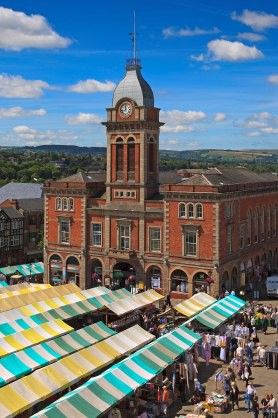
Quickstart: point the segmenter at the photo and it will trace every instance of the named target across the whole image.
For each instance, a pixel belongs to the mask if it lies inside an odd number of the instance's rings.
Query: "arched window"
[[[196,203],[196,218],[203,218],[203,208],[202,204],[198,203],[197,205]]]
[[[247,215],[247,245],[250,245],[251,244],[252,230],[252,223],[251,212],[249,211]]]
[[[172,272],[171,277],[171,290],[174,291],[182,292],[183,293],[187,293],[188,291],[188,277],[186,273],[184,271],[180,270],[176,270]]]
[[[116,142],[116,175],[119,180],[123,179],[123,167],[124,149],[123,140],[122,138],[118,138]]]
[[[68,210],[70,211],[74,211],[74,200],[73,198],[69,198],[68,201]]]
[[[135,145],[134,140],[133,138],[129,138],[127,147],[128,147],[127,151],[128,163],[128,179],[130,180],[134,180],[135,164]]]
[[[57,197],[56,200],[56,209],[57,211],[61,211],[62,209],[62,202],[60,197]]]
[[[68,200],[65,196],[62,200],[62,209],[63,211],[67,211],[68,209]]]
[[[186,216],[186,205],[184,203],[180,203],[179,206],[179,217],[181,218],[185,218]]]
[[[259,227],[258,223],[259,225],[258,218],[258,211],[256,208],[253,213],[253,222],[254,236],[253,234],[254,242],[257,243],[258,241]]]
[[[191,203],[187,205],[187,217],[190,218],[194,218],[194,208],[193,203],[192,205]]]

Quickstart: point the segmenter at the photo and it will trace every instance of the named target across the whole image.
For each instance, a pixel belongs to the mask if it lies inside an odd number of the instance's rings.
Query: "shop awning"
[[[8,289],[8,291],[13,291],[19,289],[29,287],[34,284],[30,284],[26,282],[22,283],[21,283],[13,285],[8,285],[8,286],[4,288],[0,288],[0,294],[5,293],[6,293]]]
[[[0,267],[0,273],[5,274],[3,275],[8,276],[14,274],[17,270],[17,266],[8,266],[6,267]]]
[[[0,357],[2,357],[39,343],[53,338],[59,335],[62,335],[74,329],[68,325],[61,320],[56,320],[46,323],[42,324],[31,329],[24,330],[15,334],[3,337],[0,340]]]
[[[115,334],[116,333],[101,322],[88,326],[77,331],[72,331],[65,335],[20,351],[6,356],[0,359],[0,387],[20,378],[21,377],[28,374],[37,369],[59,360],[64,357],[103,340]]]
[[[41,369],[36,370],[31,374],[0,388],[0,414],[1,418],[14,416],[28,409],[34,405],[47,398],[78,382],[81,379],[91,375],[101,369],[107,366],[116,360],[138,349],[153,340],[154,336],[144,330],[137,325],[110,337],[90,347],[83,349]]]
[[[120,401],[127,396],[132,394],[134,390],[148,382],[163,371],[166,367],[174,362],[177,357],[192,347],[194,343],[202,337],[199,334],[195,333],[184,326],[182,326],[160,338],[155,341],[116,365],[112,367],[100,375],[91,379],[80,387],[61,398],[45,409],[34,415],[34,417],[68,418],[85,417],[95,418],[100,416]]]
[[[191,317],[191,316],[196,314],[213,303],[216,302],[216,299],[204,292],[201,292],[194,295],[190,298],[174,306],[174,309],[183,315],[187,317]]]
[[[9,297],[1,300],[0,307],[0,312],[2,312],[21,307],[22,306],[52,298],[59,297],[67,294],[76,292],[80,292],[79,287],[74,284],[68,284],[40,290],[30,293],[14,296]],[[80,299],[85,298],[80,293]]]
[[[119,316],[147,306],[164,298],[165,297],[152,289],[123,299],[121,299],[113,302],[106,305],[107,308],[114,313]]]
[[[215,329],[235,314],[244,306],[246,302],[239,298],[233,295],[229,295],[224,298],[219,300],[213,305],[197,315],[191,319],[196,319],[197,321],[211,329]]]
[[[44,266],[43,262],[37,262],[35,263],[25,264],[3,267],[0,268],[0,273],[4,274],[6,276],[12,275],[18,272],[23,276],[27,276],[39,274],[43,274],[44,272]]]

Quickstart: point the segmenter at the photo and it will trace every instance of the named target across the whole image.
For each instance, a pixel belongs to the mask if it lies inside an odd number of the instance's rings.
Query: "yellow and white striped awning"
[[[52,287],[45,289],[39,290],[35,292],[14,296],[9,297],[1,300],[0,307],[0,312],[2,312],[17,308],[29,304],[34,303],[38,301],[45,300],[56,297],[59,297],[69,293],[80,292],[80,288],[74,284],[67,284],[59,286]]]
[[[196,314],[215,302],[216,302],[216,299],[204,292],[201,292],[194,295],[190,298],[174,306],[174,309],[183,315],[187,317],[190,317]]]
[[[8,354],[21,350],[25,348],[50,339],[57,336],[62,335],[74,329],[59,319],[49,322],[45,323],[33,328],[24,330],[20,332],[7,336],[0,338],[0,358]]]
[[[147,306],[164,298],[164,296],[152,289],[141,293],[112,302],[105,305],[108,309],[114,313],[119,316]]]
[[[7,290],[7,291],[0,294],[0,299],[3,299],[15,296],[19,296],[24,294],[28,294],[42,290],[50,288],[52,288],[53,287],[49,284],[42,284],[39,286],[41,287],[28,285],[27,287],[18,288],[13,290]]]
[[[154,336],[141,328],[140,326],[136,325],[128,329],[110,337],[105,340],[66,357],[58,361],[43,368],[37,370],[31,374],[0,388],[0,414],[1,418],[12,417],[27,410],[41,401],[46,399],[72,385],[76,383],[81,379],[89,376],[112,363],[118,359],[142,347],[153,340]]]

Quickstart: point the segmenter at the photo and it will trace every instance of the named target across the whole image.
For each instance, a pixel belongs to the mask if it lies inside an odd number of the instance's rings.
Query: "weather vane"
[[[133,13],[133,32],[130,33],[132,44],[133,54],[133,59],[135,64],[136,60],[136,19],[135,10]]]

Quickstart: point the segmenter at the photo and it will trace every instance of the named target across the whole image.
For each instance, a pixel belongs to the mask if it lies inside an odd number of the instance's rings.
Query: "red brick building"
[[[107,120],[104,124],[107,132],[107,165],[106,176],[102,173],[77,174],[58,181],[50,181],[45,184],[45,279],[50,282],[53,277],[77,281],[82,288],[90,287],[101,280],[123,286],[127,278],[135,280],[139,287],[159,287],[166,292],[173,291],[173,296],[181,297],[192,294],[198,287],[208,288],[214,294],[219,293],[223,285],[229,289],[237,289],[248,280],[255,288],[264,274],[277,269],[278,225],[278,176],[270,174],[259,175],[244,168],[223,168],[201,171],[173,173],[159,173],[159,129],[162,124],[159,119],[159,109],[154,106],[154,97],[150,87],[142,77],[139,62],[133,61],[128,63],[125,77],[115,89],[111,108],[107,108]]]

